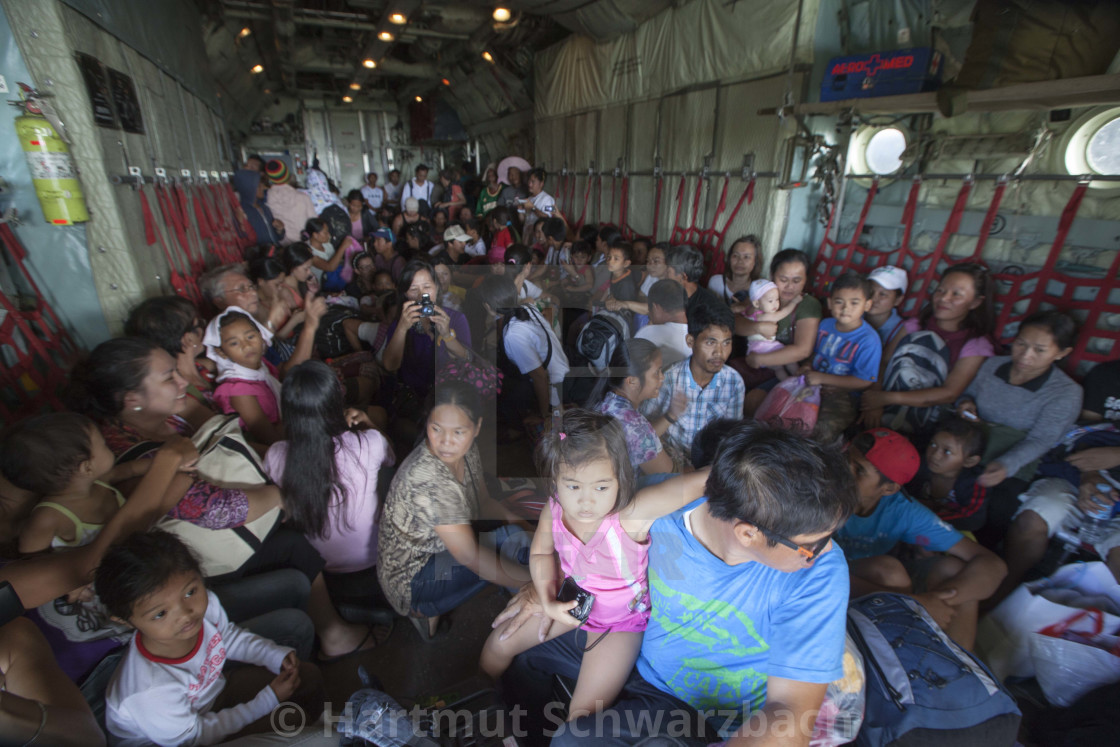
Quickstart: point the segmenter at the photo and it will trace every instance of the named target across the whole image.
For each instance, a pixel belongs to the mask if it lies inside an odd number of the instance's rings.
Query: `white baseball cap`
[[[905,293],[908,288],[908,277],[906,271],[898,267],[889,265],[876,268],[868,276],[870,280],[878,284],[885,289],[898,291]]]
[[[469,242],[472,238],[457,224],[453,224],[446,229],[443,235],[444,241],[452,241]]]

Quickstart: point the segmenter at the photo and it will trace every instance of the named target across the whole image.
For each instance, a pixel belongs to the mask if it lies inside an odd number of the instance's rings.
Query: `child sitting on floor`
[[[636,662],[650,613],[649,586],[646,573],[650,526],[657,519],[682,507],[694,496],[679,487],[646,490],[635,495],[634,477],[623,429],[616,418],[576,408],[567,411],[538,445],[537,462],[541,474],[548,475],[554,494],[542,511],[532,545],[530,565],[534,588],[552,624],[548,639],[581,628],[583,654],[580,671],[568,710],[568,721],[609,707],[620,692]],[[535,625],[525,625],[506,638],[502,627],[492,632],[484,647],[480,664],[485,673],[498,679],[516,655],[542,643]],[[575,589],[592,598],[581,603],[564,593]]]
[[[987,444],[985,429],[978,423],[955,417],[938,423],[937,428],[925,452],[924,458],[917,474],[906,486],[907,492],[936,513],[942,519],[961,531],[975,531],[985,524],[987,491],[977,480],[982,471],[980,463]]]
[[[225,413],[237,413],[241,419],[241,426],[254,441],[267,445],[283,439],[279,403],[281,387],[275,367],[262,357],[272,341],[272,333],[241,308],[231,305],[208,324],[203,340],[208,356],[217,366],[216,387],[213,394],[214,403]]]
[[[180,540],[163,531],[134,534],[106,554],[96,572],[95,589],[112,617],[137,630],[109,685],[106,697],[106,726],[119,745],[166,744],[216,744],[241,731],[268,731],[270,714],[281,702],[292,701],[313,712],[307,714],[314,722],[322,708],[322,680],[317,667],[300,662],[293,650],[248,632],[230,622],[217,597],[206,589],[196,559]],[[232,671],[228,683],[223,671],[226,660],[257,665]]]
[[[814,436],[826,442],[838,437],[858,416],[856,394],[870,387],[878,378],[882,352],[882,347],[878,334],[862,317],[872,305],[872,283],[856,273],[847,273],[832,282],[829,306],[832,316],[820,323],[812,363],[801,368],[807,384],[821,386],[821,405]]]

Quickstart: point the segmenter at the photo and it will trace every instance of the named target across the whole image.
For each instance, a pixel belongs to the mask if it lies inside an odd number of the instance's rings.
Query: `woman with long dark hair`
[[[376,576],[378,524],[381,507],[378,492],[379,469],[393,464],[394,459],[390,445],[361,410],[344,408],[344,393],[335,373],[323,362],[307,361],[290,370],[282,392],[282,415],[285,439],[273,445],[265,456],[265,469],[281,489],[289,526],[303,533],[325,560],[324,572],[349,591],[340,594],[347,598],[368,596],[370,604],[379,602],[377,595],[368,593],[377,588]],[[319,615],[333,619],[323,621],[324,626],[343,625],[330,602],[327,586],[335,586],[321,575],[312,584],[309,608],[313,617]]]
[[[414,259],[407,263],[398,282],[398,293],[404,299],[400,318],[391,325],[381,361],[387,371],[399,373],[399,386],[407,390],[421,404],[432,388],[437,370],[446,364],[450,357],[465,358],[470,354],[471,334],[467,319],[460,312],[440,306],[442,291],[432,264],[425,259]],[[403,414],[419,418],[422,408],[405,405],[405,400],[397,397],[397,410]],[[426,295],[429,304],[423,303]]]
[[[301,241],[283,247],[278,251],[277,256],[285,270],[286,275],[281,289],[287,293],[291,308],[295,310],[302,309],[305,303],[305,297],[309,291],[313,293],[319,290],[318,282],[312,272],[313,261],[314,257],[309,246]]]

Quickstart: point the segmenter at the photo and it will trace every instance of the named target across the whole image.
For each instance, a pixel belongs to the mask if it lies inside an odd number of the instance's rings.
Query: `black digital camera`
[[[571,577],[566,577],[557,595],[557,600],[563,602],[577,601],[577,606],[567,612],[582,624],[588,619],[596,596],[578,586]]]
[[[436,314],[435,305],[432,301],[429,294],[426,293],[421,296],[420,305],[420,313],[422,317],[431,317]]]

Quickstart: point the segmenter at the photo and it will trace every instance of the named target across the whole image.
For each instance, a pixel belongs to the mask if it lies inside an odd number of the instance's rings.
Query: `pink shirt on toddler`
[[[591,541],[585,544],[563,524],[563,510],[556,498],[550,498],[553,540],[564,576],[570,576],[583,589],[595,596],[590,615],[582,627],[589,632],[612,630],[622,632],[640,632],[646,629],[650,613],[650,601],[647,577],[648,542],[638,543],[622,528],[618,513],[609,514],[603,521]]]

